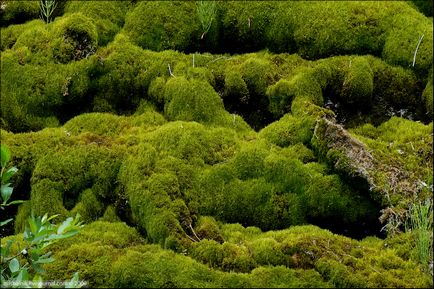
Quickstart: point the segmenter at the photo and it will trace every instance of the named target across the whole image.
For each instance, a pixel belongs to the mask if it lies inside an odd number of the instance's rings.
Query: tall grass
[[[407,225],[407,230],[411,230],[415,232],[416,236],[416,243],[415,247],[416,255],[419,261],[423,266],[427,266],[430,261],[432,262],[433,246],[433,233],[432,229],[433,221],[433,207],[432,200],[428,199],[424,202],[414,203],[410,208],[409,213],[409,221]]]

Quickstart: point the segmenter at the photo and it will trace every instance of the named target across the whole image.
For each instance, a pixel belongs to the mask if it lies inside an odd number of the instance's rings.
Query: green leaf
[[[6,185],[1,185],[1,194],[3,202],[3,204],[6,204],[12,194],[13,190],[13,187],[8,186],[11,184],[4,184]]]
[[[1,227],[7,224],[13,220],[13,218],[11,218],[4,221],[1,221],[0,223],[0,227]]]
[[[20,273],[18,275],[15,279],[15,281],[20,282],[24,282],[28,281],[29,277],[27,270],[24,268],[23,267],[20,271]]]
[[[65,288],[79,288],[81,287],[79,283],[79,274],[80,273],[76,272],[73,274],[73,278],[69,281],[65,282]]]
[[[20,267],[19,261],[15,258],[11,259],[13,260],[10,260],[9,264],[9,268],[12,273],[14,273],[19,271]]]
[[[11,202],[10,202],[6,205],[11,205],[24,203],[26,201],[22,200],[16,200]]]
[[[1,153],[0,158],[1,167],[4,168],[9,161],[10,159],[10,152],[6,145],[2,144],[0,144],[0,149]]]
[[[40,258],[36,261],[34,263],[40,264],[44,264],[53,262],[55,259],[51,257],[49,258]]]
[[[32,282],[35,289],[35,287],[38,288],[43,288],[43,280],[41,275],[37,274],[36,274],[33,279]]]
[[[73,220],[73,219],[74,218],[70,217],[68,218],[58,227],[57,234],[62,234],[65,230],[66,229],[70,226]]]
[[[44,275],[45,271],[38,263],[32,263],[31,265],[34,270],[38,273],[42,275],[43,273]]]
[[[18,170],[16,167],[13,167],[9,168],[4,174],[3,172],[2,179],[2,183],[7,183],[9,180]]]
[[[33,216],[32,216],[28,218],[28,222],[30,226],[30,229],[33,235],[37,235],[36,234],[38,230],[35,217]]]

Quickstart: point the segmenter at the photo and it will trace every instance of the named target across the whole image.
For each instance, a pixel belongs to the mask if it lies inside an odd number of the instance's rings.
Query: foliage
[[[43,20],[47,23],[49,23],[51,22],[51,18],[53,13],[56,8],[58,3],[57,4],[56,0],[40,0],[39,6],[40,5],[41,16]]]
[[[202,25],[202,28],[203,32],[201,36],[201,39],[203,39],[205,35],[209,30],[216,15],[216,2],[214,1],[196,1],[196,4],[197,14]]]
[[[433,211],[432,202],[429,198],[424,202],[416,203],[412,205],[409,211],[409,219],[406,231],[410,230],[415,232],[417,237],[415,249],[417,253],[416,254],[418,260],[426,269],[431,262],[432,265],[433,255],[432,257],[433,247],[432,231],[433,227]]]
[[[47,213],[42,217],[36,217],[32,214],[28,219],[23,235],[25,245],[22,249],[19,243],[14,244],[14,240],[8,240],[5,245],[0,248],[1,256],[1,280],[2,286],[20,286],[18,287],[27,286],[29,282],[34,285],[41,286],[42,282],[42,276],[45,272],[42,265],[55,261],[52,257],[52,252],[47,252],[46,248],[61,239],[68,238],[77,234],[82,226],[79,222],[80,215],[78,213],[75,218],[70,217],[58,225],[53,225],[50,221],[59,215],[54,215],[49,218]],[[13,192],[13,187],[8,182],[18,169],[16,167],[12,167],[6,170],[6,166],[10,158],[10,152],[6,146],[2,143],[1,148],[1,192],[2,200],[1,209],[9,205],[21,203],[22,201],[16,201],[8,202]],[[65,284],[67,288],[76,288],[81,287],[78,282],[78,273],[75,273],[73,278]],[[0,223],[0,227],[5,225],[13,219],[9,219]]]

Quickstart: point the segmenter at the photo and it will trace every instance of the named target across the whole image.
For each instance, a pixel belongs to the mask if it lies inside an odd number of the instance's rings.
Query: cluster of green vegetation
[[[432,18],[419,13],[418,9],[429,15],[429,7],[418,2],[280,2],[96,1],[54,1],[54,10],[38,19],[42,5],[53,5],[50,1],[9,1],[1,2],[1,141],[13,151],[12,165],[20,169],[11,176],[15,194],[11,201],[26,200],[16,211],[8,209],[7,214],[17,214],[14,222],[6,225],[17,234],[3,239],[17,243],[33,215],[59,215],[57,226],[79,214],[87,225],[79,234],[49,246],[57,258],[45,267],[49,279],[66,280],[76,271],[91,287],[432,287],[432,233],[433,152],[432,39]],[[8,254],[19,249],[10,246]]]

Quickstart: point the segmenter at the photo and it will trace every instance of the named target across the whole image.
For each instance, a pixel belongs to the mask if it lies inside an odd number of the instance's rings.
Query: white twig
[[[198,241],[194,239],[187,234],[186,235],[191,241],[196,242]]]
[[[414,53],[412,67],[416,66],[415,65],[416,58],[417,52],[419,48],[421,42],[424,36],[424,34],[422,34],[422,35],[419,39],[416,49]]]
[[[171,69],[170,64],[168,64],[168,68],[170,76],[175,77],[172,72]]]
[[[190,222],[189,226],[194,235],[198,240],[198,241],[202,241],[201,240],[197,235],[192,226]]]

